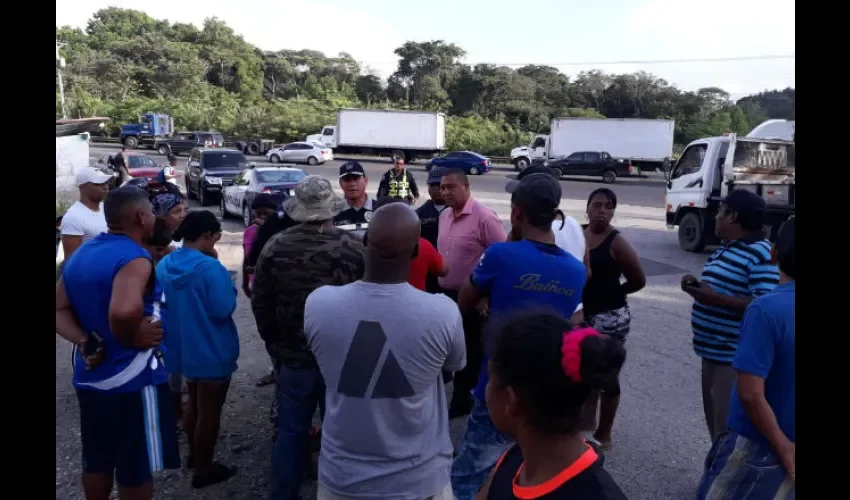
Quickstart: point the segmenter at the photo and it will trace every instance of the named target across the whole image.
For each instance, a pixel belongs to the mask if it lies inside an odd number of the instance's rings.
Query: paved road
[[[631,500],[679,500],[693,497],[705,454],[710,445],[701,410],[699,365],[690,345],[689,302],[677,286],[682,273],[699,271],[706,256],[683,253],[677,246],[675,234],[664,228],[661,205],[664,184],[656,182],[622,182],[612,186],[621,199],[615,223],[641,255],[648,277],[647,287],[629,299],[633,314],[633,326],[628,346],[628,358],[622,378],[623,392],[620,414],[615,429],[615,448],[606,455],[606,466]],[[174,472],[157,481],[158,498],[174,498],[251,500],[264,497],[268,487],[267,478],[270,449],[267,418],[271,388],[257,388],[252,384],[270,368],[257,334],[247,299],[241,297],[235,317],[242,341],[242,353],[223,419],[223,433],[218,450],[222,458],[239,466],[241,474],[226,484],[195,493],[189,489],[187,474]],[[78,485],[79,451],[76,402],[70,387],[69,347],[57,340],[57,424],[57,463],[57,499],[81,499]],[[509,209],[509,199],[502,189],[508,170],[498,170],[471,180],[474,194],[506,219]],[[227,220],[219,250],[222,262],[231,269],[237,269],[241,260],[241,223]],[[582,220],[584,196],[599,185],[587,182],[563,181],[567,197],[562,206],[571,215]],[[388,164],[369,162],[363,164],[371,178],[375,180]],[[335,179],[334,165],[304,168]],[[453,438],[459,439],[465,423],[457,419],[452,424]],[[314,483],[307,483],[302,494],[311,499],[315,489]],[[426,175],[417,167],[417,181]]]

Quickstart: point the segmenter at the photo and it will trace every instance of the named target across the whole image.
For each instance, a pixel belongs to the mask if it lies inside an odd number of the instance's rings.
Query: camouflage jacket
[[[251,303],[259,333],[273,355],[277,356],[284,365],[293,368],[317,368],[316,361],[309,349],[303,331],[305,300],[312,291],[324,285],[344,285],[362,279],[364,272],[364,248],[358,237],[337,228],[320,230],[317,226],[302,224],[276,234],[265,246],[258,259],[253,286]]]

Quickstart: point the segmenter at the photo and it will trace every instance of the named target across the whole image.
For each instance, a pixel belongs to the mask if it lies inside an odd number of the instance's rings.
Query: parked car
[[[634,168],[629,159],[614,158],[608,152],[575,152],[564,158],[546,162],[546,166],[558,170],[561,176],[575,175],[586,176],[601,176],[604,183],[610,184],[615,182],[617,177],[633,175],[639,173],[638,169]]]
[[[217,201],[225,187],[229,186],[236,175],[248,167],[248,162],[243,153],[235,149],[219,148],[196,148],[190,152],[186,180],[187,196],[191,199],[197,199],[203,207]]]
[[[165,165],[157,165],[154,159],[145,154],[133,151],[125,151],[123,154],[128,172],[131,178],[144,178],[148,183],[153,185],[158,184],[157,177],[159,173]],[[94,166],[102,170],[111,169],[111,163],[110,159],[118,153],[113,154],[104,154],[99,156]],[[125,183],[128,180],[124,179]]]
[[[299,181],[307,175],[303,170],[286,166],[251,166],[234,176],[231,184],[223,189],[221,198],[220,207],[222,218],[227,218],[232,215],[240,214],[246,227],[253,223],[251,205],[257,194],[263,193],[270,194],[279,204],[291,195],[291,191]]]
[[[430,160],[426,165],[427,172],[432,168],[437,166],[450,169],[460,169],[469,175],[479,175],[488,172],[493,168],[489,159],[477,153],[469,151],[456,151],[441,157],[436,157]]]
[[[318,165],[328,161],[333,160],[333,154],[331,149],[321,144],[306,142],[294,142],[280,147],[269,150],[266,154],[267,159],[272,163],[306,163],[312,166]]]
[[[224,138],[220,133],[213,131],[206,132],[200,131],[192,132],[181,132],[174,134],[170,139],[163,139],[156,141],[154,148],[162,155],[176,154],[189,152],[198,147],[212,148],[223,147],[224,143]]]

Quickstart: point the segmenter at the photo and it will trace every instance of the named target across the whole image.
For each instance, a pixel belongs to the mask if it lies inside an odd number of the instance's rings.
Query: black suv
[[[208,148],[223,147],[224,139],[220,133],[213,131],[208,132],[200,131],[192,132],[179,132],[174,134],[171,138],[159,140],[155,143],[154,148],[161,154],[166,156],[172,153],[176,154],[189,152],[195,148]]]
[[[186,178],[187,195],[191,199],[197,199],[202,206],[206,206],[218,201],[224,187],[230,185],[234,177],[241,171],[248,167],[248,162],[243,153],[237,150],[228,148],[195,148],[190,153]]]

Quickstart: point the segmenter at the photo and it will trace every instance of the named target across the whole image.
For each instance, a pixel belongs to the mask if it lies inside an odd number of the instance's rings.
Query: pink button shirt
[[[494,243],[506,241],[506,234],[502,223],[496,213],[476,200],[470,198],[459,215],[455,215],[454,209],[448,208],[442,212],[439,219],[438,240],[438,250],[448,263],[449,273],[446,277],[439,278],[439,285],[448,290],[458,290],[468,279],[473,269],[488,246]]]

